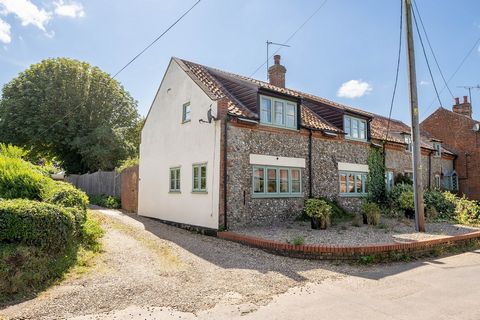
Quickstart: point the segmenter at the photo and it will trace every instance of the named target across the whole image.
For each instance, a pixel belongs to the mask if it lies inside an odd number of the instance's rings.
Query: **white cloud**
[[[71,2],[67,4],[62,0],[61,0],[54,2],[55,7],[54,11],[56,15],[74,18],[80,17],[84,17],[85,16],[85,12],[82,5],[78,3],[74,2]]]
[[[8,23],[1,19],[0,20],[0,42],[6,43],[7,44],[11,42],[11,36],[10,31],[11,27]]]
[[[0,7],[2,14],[13,14],[17,16],[20,20],[23,26],[31,25],[35,26],[41,30],[46,32],[45,26],[51,18],[51,14],[43,9],[40,9],[34,4],[29,0],[0,0]]]
[[[430,82],[423,80],[421,82],[420,80],[420,85],[421,85],[425,86],[430,84]]]
[[[372,91],[372,88],[370,84],[366,82],[359,80],[350,80],[342,84],[337,93],[337,97],[353,98],[351,99],[361,97],[366,94],[367,94]]]

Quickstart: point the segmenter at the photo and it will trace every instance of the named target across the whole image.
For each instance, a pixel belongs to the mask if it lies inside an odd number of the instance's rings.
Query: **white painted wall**
[[[217,107],[216,102],[211,100],[179,66],[175,60],[171,61],[150,111],[143,129],[140,149],[138,214],[170,221],[217,229],[218,225],[220,157],[220,145],[221,125],[220,121],[200,124],[199,119],[206,119],[208,109],[212,104],[212,114],[217,115]],[[207,194],[192,193],[192,166],[196,163],[207,163]],[[169,193],[169,171],[170,167],[181,167],[181,193]],[[191,121],[182,125],[182,107],[185,102],[190,102],[191,110]]]

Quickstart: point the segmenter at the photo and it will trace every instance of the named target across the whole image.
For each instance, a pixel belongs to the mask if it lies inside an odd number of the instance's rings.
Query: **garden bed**
[[[239,228],[231,231],[236,233],[278,242],[289,243],[293,244],[294,240],[303,237],[304,244],[334,245],[347,246],[354,246],[391,243],[407,243],[422,240],[429,240],[442,238],[448,236],[454,236],[479,231],[480,229],[463,225],[444,222],[426,223],[426,233],[419,233],[415,231],[414,220],[386,218],[382,217],[381,223],[376,226],[365,225],[354,222],[345,222],[332,226],[325,230],[314,230],[310,228],[310,222],[304,221],[296,221],[270,226]]]

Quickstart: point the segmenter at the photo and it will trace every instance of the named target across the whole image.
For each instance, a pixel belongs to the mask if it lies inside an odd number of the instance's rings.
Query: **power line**
[[[421,25],[431,52],[437,67],[445,85],[449,92],[452,98],[454,98],[454,96],[448,85],[448,84],[441,69],[429,39],[428,34],[424,25],[420,12],[416,3],[416,1],[412,1],[414,5],[416,11],[419,17],[419,20]]]
[[[422,49],[425,59],[427,66],[434,88],[440,106],[442,106],[442,104],[433,75],[428,58],[424,45],[423,41],[418,25],[415,13],[415,10],[412,10],[412,15],[414,19],[415,26],[418,34]]]
[[[113,76],[110,80],[114,80],[116,76],[124,70],[146,51],[154,44],[159,40],[170,30],[188,14],[193,8],[199,4],[201,0],[199,0],[195,3],[186,11],[172,24],[140,52],[134,57],[117,72]],[[64,120],[71,115],[78,109],[82,106],[80,105],[75,108],[69,113],[67,111],[66,115],[52,124],[47,128],[38,134],[39,137],[48,131],[60,122]],[[108,82],[103,84],[108,85]]]
[[[132,63],[146,51],[154,44],[160,39],[171,29],[189,13],[193,8],[199,4],[201,0],[199,0],[185,12],[172,24],[161,34],[156,38],[148,45],[134,57],[124,66],[116,73],[114,75],[112,78],[115,79],[118,74],[120,73]]]
[[[319,11],[320,11],[327,2],[329,0],[324,0],[320,6],[299,26],[287,39],[287,40],[281,43],[286,44],[307,24]],[[257,73],[273,56],[279,52],[282,48],[280,47],[265,61],[257,68],[255,70],[249,77],[251,77]]]
[[[454,72],[450,77],[447,82],[448,83],[455,77],[458,72],[462,67],[468,58],[477,47],[479,45],[480,41],[480,37],[479,37],[471,48],[463,58],[458,66]],[[426,114],[430,110],[435,100],[433,100],[425,112]],[[443,90],[447,87],[444,86],[440,91],[440,93],[444,91]]]
[[[401,58],[402,41],[403,21],[403,10],[402,3],[400,0],[400,14],[399,43],[397,61],[396,71],[394,85],[390,107],[389,115],[387,125],[387,131],[385,136],[384,141],[388,139],[389,130],[390,126],[392,112],[395,98],[396,94],[397,87],[399,75],[399,71]]]

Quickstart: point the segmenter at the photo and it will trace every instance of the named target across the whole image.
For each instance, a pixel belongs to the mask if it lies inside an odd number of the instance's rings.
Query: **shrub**
[[[395,185],[399,184],[403,184],[412,185],[413,183],[412,179],[409,177],[401,173],[397,174],[394,180],[395,180]]]
[[[307,216],[313,219],[318,219],[320,222],[322,230],[326,228],[330,225],[330,220],[332,209],[330,205],[326,201],[319,199],[306,199],[305,202],[305,212]]]
[[[82,191],[76,188],[72,185],[65,182],[61,182],[50,180],[49,183],[44,186],[41,196],[43,201],[53,204],[59,205],[64,207],[73,208],[77,208],[85,211],[88,206],[88,196]]]
[[[328,199],[329,198],[320,198],[320,200],[322,200],[326,202],[331,208],[331,220],[332,224],[337,224],[339,223],[353,220],[355,217],[355,215],[347,211],[339,205],[337,201]]]
[[[46,203],[23,199],[17,199],[13,200],[0,200],[0,241],[6,242],[21,243],[28,245],[34,245],[51,249],[64,247],[72,238],[75,232],[75,219],[72,214],[61,207]]]
[[[40,200],[40,194],[44,184],[48,183],[48,178],[41,174],[37,168],[31,164],[21,159],[15,158],[9,158],[4,156],[0,156],[0,198],[9,199],[18,198],[33,199]]]
[[[453,217],[455,209],[455,202],[456,196],[448,192],[443,192],[439,190],[434,189],[432,190],[426,190],[424,193],[424,199],[425,205],[427,212],[432,208],[436,211],[438,219],[449,219]],[[431,219],[433,217],[428,217]]]
[[[89,196],[90,202],[92,204],[107,208],[113,209],[117,209],[121,208],[121,199],[118,197],[111,196],[103,194],[101,195],[97,195]]]
[[[408,184],[402,183],[395,185],[390,192],[388,196],[391,207],[395,209],[403,209],[401,208],[400,199],[401,195],[405,192],[412,192],[413,195],[413,186]]]
[[[76,234],[79,234],[82,230],[84,224],[87,218],[87,210],[82,209],[75,207],[67,207],[62,209],[66,210],[65,211],[72,215],[74,219],[75,227]]]
[[[129,158],[126,160],[122,161],[122,162],[118,168],[117,167],[116,171],[121,172],[126,169],[130,167],[135,166],[139,164],[139,159],[138,157],[136,158]]]
[[[366,216],[367,223],[370,225],[378,225],[380,221],[381,214],[381,210],[379,206],[375,203],[371,202],[364,202],[361,209],[364,216]]]
[[[414,205],[414,195],[413,191],[406,190],[400,195],[399,202],[399,207],[404,210],[414,210],[415,206]]]
[[[475,201],[466,199],[464,195],[462,198],[457,198],[456,202],[455,213],[457,219],[460,223],[465,224],[480,224],[480,205]]]
[[[0,143],[0,154],[5,157],[10,158],[23,159],[27,156],[28,152],[25,150],[19,147],[9,144]]]

